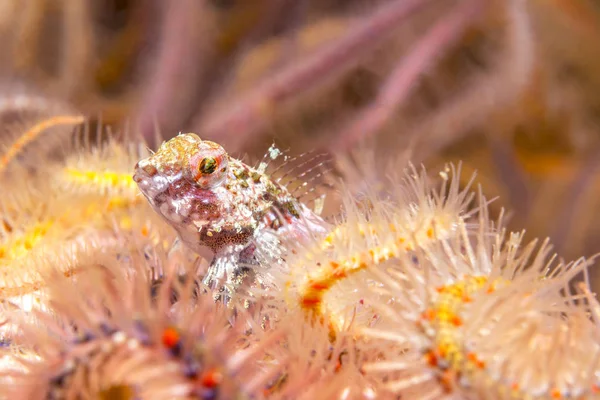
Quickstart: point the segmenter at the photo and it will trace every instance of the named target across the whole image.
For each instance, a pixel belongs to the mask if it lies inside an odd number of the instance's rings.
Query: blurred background
[[[234,155],[259,159],[272,142],[296,155],[317,148],[338,157],[351,153],[355,159],[374,148],[377,158],[369,168],[373,176],[389,174],[395,160],[407,157],[435,172],[449,162],[462,161],[465,184],[474,170],[488,198],[500,196],[491,206],[495,214],[502,206],[511,212],[510,229],[526,229],[529,238],[550,236],[559,255],[567,260],[600,252],[600,4],[590,0],[170,0],[1,0],[0,5],[0,116],[49,112],[82,113],[94,121],[119,127],[132,126],[144,135],[151,146],[184,130],[219,142]]]

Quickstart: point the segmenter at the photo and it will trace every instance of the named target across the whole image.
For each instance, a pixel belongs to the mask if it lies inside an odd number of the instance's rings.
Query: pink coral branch
[[[63,42],[63,52],[64,56],[61,59],[61,77],[58,87],[61,92],[71,97],[78,92],[85,90],[89,90],[90,83],[87,79],[86,73],[90,68],[90,63],[93,46],[93,31],[91,21],[91,5],[85,2],[79,2],[63,1],[64,25],[65,32]]]
[[[465,31],[473,17],[481,11],[484,3],[480,0],[464,1],[451,15],[446,17],[436,25],[421,39],[416,44],[414,50],[406,55],[384,83],[383,88],[373,103],[348,125],[341,134],[335,137],[331,148],[337,151],[345,151],[367,136],[375,133],[381,129],[407,97],[414,86],[416,80],[427,68],[443,51],[448,49],[450,44],[457,41]]]
[[[197,86],[203,63],[199,62],[202,52],[206,50],[207,44],[212,36],[208,34],[204,35],[199,34],[199,29],[206,29],[206,26],[199,27],[208,17],[201,11],[208,11],[204,1],[190,0],[181,0],[173,2],[164,2],[164,20],[162,28],[162,38],[159,46],[156,69],[148,90],[141,104],[138,117],[141,133],[149,140],[154,138],[156,124],[168,129],[185,118],[187,109],[185,103],[192,96],[191,90]],[[187,80],[183,86],[179,84],[182,79]]]
[[[530,181],[522,166],[519,165],[515,150],[510,142],[491,134],[489,138],[491,153],[491,160],[497,175],[502,183],[508,188],[508,197],[513,208],[516,213],[517,218],[523,219],[527,216],[530,209],[531,198]]]
[[[568,189],[566,198],[563,202],[564,206],[562,212],[558,215],[554,234],[552,236],[557,251],[561,251],[565,249],[568,244],[570,234],[573,227],[577,212],[581,209],[579,206],[585,197],[589,192],[593,182],[600,171],[600,156],[597,151],[592,151],[583,164],[579,175],[573,181]]]
[[[277,104],[348,68],[355,60],[370,50],[403,19],[427,4],[430,0],[395,0],[384,5],[357,27],[353,27],[347,35],[297,64],[293,64],[276,74],[228,109],[229,110],[201,124],[199,131],[202,135],[224,141],[233,142],[227,139],[237,138],[235,142],[228,144],[240,147],[246,138],[263,127],[269,110]]]

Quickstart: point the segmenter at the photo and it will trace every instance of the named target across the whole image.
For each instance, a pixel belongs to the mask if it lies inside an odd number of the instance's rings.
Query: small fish
[[[182,242],[197,253],[206,254],[207,248],[214,256],[203,282],[220,292],[234,292],[248,279],[255,279],[264,284],[269,274],[264,272],[276,263],[281,263],[286,252],[280,239],[298,241],[329,231],[328,224],[265,172],[265,162],[256,169],[230,156],[219,144],[205,140],[193,133],[181,134],[162,144],[156,153],[139,161],[135,167],[134,180],[153,208],[177,231]],[[266,157],[273,159],[281,154],[272,147]]]

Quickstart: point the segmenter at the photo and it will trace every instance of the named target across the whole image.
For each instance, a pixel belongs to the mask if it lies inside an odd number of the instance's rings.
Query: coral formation
[[[29,175],[36,190],[11,178],[4,184],[14,195],[3,204],[3,329],[4,352],[2,398],[141,398],[145,399],[190,398],[206,399],[253,398],[283,399],[300,398],[440,398],[451,395],[469,398],[590,398],[598,395],[598,304],[586,284],[575,292],[568,286],[579,272],[586,273],[591,261],[554,262],[549,243],[522,245],[523,234],[507,232],[502,216],[495,222],[489,216],[489,201],[469,184],[461,186],[461,169],[449,164],[436,175],[406,164],[403,175],[379,179],[388,191],[367,191],[358,198],[347,192],[339,216],[324,219],[297,210],[310,210],[273,178],[264,164],[253,168],[224,153],[218,157],[202,151],[222,147],[189,134],[175,136],[153,155],[145,151],[141,139],[130,135],[120,142],[113,137],[93,143],[76,128],[64,157],[46,161],[47,169],[31,171],[11,165],[11,171]],[[232,219],[232,230],[252,216],[258,218],[253,237],[240,251],[266,255],[252,263],[233,260],[234,266],[258,272],[242,286],[231,287],[226,300],[218,287],[203,284],[214,265],[189,237],[172,221],[186,221],[185,204],[175,204],[180,195],[212,199],[221,216]],[[170,214],[147,204],[160,195],[174,197]],[[269,188],[300,208],[275,210],[280,204]],[[291,164],[283,175],[305,176],[301,164]],[[138,192],[140,168],[153,178]],[[228,192],[242,179],[247,185],[239,186],[235,206]],[[176,152],[170,148],[183,139],[188,151]],[[223,170],[224,176],[207,185],[206,179]],[[228,230],[209,225],[214,238]],[[25,306],[21,299],[35,294],[36,303]],[[340,164],[341,176],[357,176]],[[196,223],[198,246],[204,225]],[[221,248],[208,248],[218,255]]]

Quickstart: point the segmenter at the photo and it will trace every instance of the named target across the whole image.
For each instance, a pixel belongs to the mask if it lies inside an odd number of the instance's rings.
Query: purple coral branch
[[[352,28],[347,35],[298,63],[290,65],[267,80],[246,96],[234,104],[226,111],[202,123],[199,129],[200,134],[240,147],[246,138],[263,127],[270,109],[279,103],[350,67],[352,62],[371,49],[402,20],[425,5],[432,0],[395,0],[384,5],[358,26]],[[236,138],[235,143],[228,139]]]
[[[168,128],[184,119],[187,111],[185,101],[191,96],[190,89],[196,87],[202,64],[199,60],[202,53],[206,48],[206,43],[198,43],[198,25],[203,19],[200,15],[205,6],[204,1],[190,0],[179,0],[172,2],[166,2],[162,5],[164,13],[161,40],[159,47],[155,71],[147,92],[142,100],[138,116],[138,122],[140,130],[144,137],[151,141],[154,137],[156,125]],[[179,84],[182,79],[187,80],[183,86]],[[210,35],[205,35],[204,41],[209,40]]]
[[[578,206],[584,197],[589,191],[595,178],[600,171],[600,156],[597,151],[593,151],[583,163],[580,174],[573,181],[568,189],[566,198],[563,202],[564,205],[562,213],[557,217],[555,231],[552,236],[555,247],[558,251],[563,251],[568,243],[569,236],[579,208]]]
[[[457,41],[464,32],[472,19],[482,10],[484,2],[480,0],[474,0],[464,2],[451,14],[438,23],[421,39],[416,44],[413,51],[406,55],[393,71],[384,84],[374,103],[370,105],[337,136],[333,139],[333,143],[330,147],[336,151],[345,151],[368,136],[380,130],[395,112],[400,104],[407,98],[417,79],[427,68],[443,51],[448,49],[450,44]]]
[[[58,87],[61,92],[72,98],[79,91],[84,91],[89,89],[90,82],[86,80],[86,73],[89,69],[92,49],[93,37],[93,30],[90,23],[91,17],[91,6],[85,2],[65,2],[63,10],[65,23],[64,24],[65,32],[63,42],[63,56],[61,62],[61,77]]]
[[[503,184],[507,187],[510,203],[517,214],[517,218],[524,219],[528,214],[530,209],[531,197],[530,182],[527,175],[523,169],[519,164],[514,149],[510,143],[501,139],[494,135],[489,135],[489,140],[491,151],[491,158],[497,174]]]

